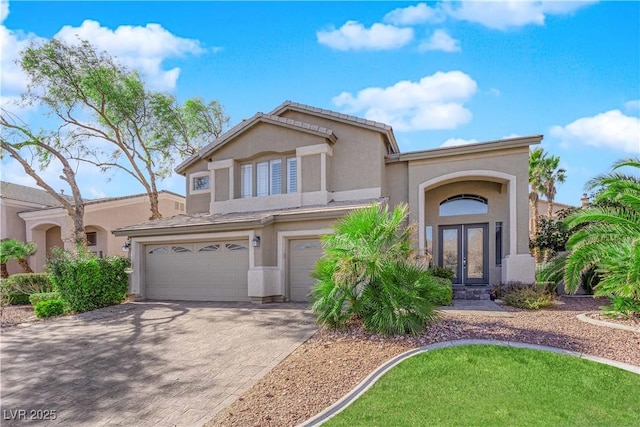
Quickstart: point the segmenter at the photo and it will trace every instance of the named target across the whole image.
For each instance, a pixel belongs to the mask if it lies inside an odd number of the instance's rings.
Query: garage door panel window
[[[165,247],[157,247],[155,248],[150,250],[149,253],[150,254],[156,255],[167,254],[168,252],[167,248]]]
[[[183,246],[172,246],[172,252],[175,253],[191,253],[192,251],[192,250]]]
[[[298,250],[313,249],[321,248],[321,246],[320,242],[305,242],[303,243],[298,243],[294,245],[294,250]]]
[[[227,250],[232,251],[241,251],[248,250],[248,247],[240,244],[230,243],[232,244],[226,244],[225,246]]]
[[[201,252],[214,252],[219,250],[220,249],[220,245],[218,244],[211,244],[200,248],[198,251]]]

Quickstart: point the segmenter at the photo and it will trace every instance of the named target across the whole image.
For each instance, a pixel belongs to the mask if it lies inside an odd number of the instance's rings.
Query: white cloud
[[[464,145],[477,143],[480,142],[476,139],[449,138],[439,147],[450,147]]]
[[[640,110],[640,99],[638,100],[633,100],[629,101],[624,104],[625,109],[630,110]]]
[[[460,51],[460,41],[453,38],[444,30],[438,28],[427,41],[422,42],[419,46],[419,51],[426,51],[437,50],[447,52],[455,52]]]
[[[493,29],[505,30],[511,27],[518,27],[528,25],[544,25],[546,17],[552,15],[563,15],[571,13],[593,2],[589,1],[522,1],[513,0],[495,2],[473,1],[455,3],[455,7],[450,3],[440,3],[448,15],[456,19],[478,23]]]
[[[189,54],[200,54],[205,51],[197,40],[178,37],[168,31],[158,24],[148,24],[144,27],[123,25],[118,27],[114,30],[103,26],[98,22],[91,20],[86,20],[78,27],[64,26],[55,36],[69,43],[78,43],[78,38],[88,41],[98,49],[106,51],[127,66],[140,70],[145,75],[147,83],[155,89],[170,90],[174,88],[180,72],[178,67],[168,70],[162,68],[163,61],[168,58],[179,57]]]
[[[27,84],[27,80],[25,75],[20,66],[16,62],[20,56],[20,52],[26,48],[33,41],[44,41],[44,39],[39,37],[34,34],[10,30],[5,27],[0,25],[0,52],[2,52],[0,62],[0,67],[2,71],[0,74],[0,84],[2,88],[2,97],[14,97],[25,91]]]
[[[488,93],[493,96],[495,96],[497,97],[501,95],[501,91],[499,89],[495,88],[492,88],[488,90]]]
[[[3,24],[5,19],[6,19],[9,14],[9,5],[8,1],[4,0],[0,0],[0,24]]]
[[[437,23],[441,22],[445,19],[445,15],[442,11],[440,7],[429,7],[424,3],[420,3],[414,6],[409,6],[405,8],[398,8],[386,14],[383,21],[397,25],[412,25],[429,22],[430,23]]]
[[[412,28],[399,28],[391,25],[387,25],[378,23],[374,24],[368,29],[356,21],[347,21],[341,28],[337,29],[322,30],[317,32],[317,39],[319,43],[323,44],[335,49],[344,51],[349,50],[386,50],[395,49],[404,46],[413,39],[414,33]]]
[[[590,146],[607,148],[636,154],[640,153],[640,118],[636,117],[626,116],[619,110],[612,110],[595,116],[581,118],[565,126],[555,126],[551,128],[551,135],[560,139],[564,145],[575,144],[585,144]]]
[[[437,72],[433,75],[424,77],[417,82],[407,81],[401,81],[387,88],[373,87],[364,89],[358,92],[355,96],[348,92],[344,92],[333,98],[332,102],[337,106],[350,113],[362,114],[368,119],[383,122],[391,125],[397,131],[408,131],[438,129],[452,129],[471,120],[473,114],[462,105],[471,98],[477,90],[477,84],[471,77],[460,71],[450,72]]]

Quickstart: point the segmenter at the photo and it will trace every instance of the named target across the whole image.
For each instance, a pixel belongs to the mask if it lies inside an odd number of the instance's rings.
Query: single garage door
[[[291,301],[309,301],[309,295],[316,280],[309,276],[314,267],[317,260],[322,256],[323,252],[320,240],[316,238],[314,239],[298,239],[289,241],[289,273],[290,295]]]
[[[173,243],[146,246],[146,297],[150,299],[222,301],[249,301],[248,293],[247,274],[249,267],[249,241],[224,241],[222,242],[190,243]]]

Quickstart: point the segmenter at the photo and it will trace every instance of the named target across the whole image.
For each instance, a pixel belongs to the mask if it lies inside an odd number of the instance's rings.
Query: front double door
[[[488,223],[483,223],[470,224],[446,225],[439,226],[439,265],[454,270],[453,284],[479,285],[488,283]]]

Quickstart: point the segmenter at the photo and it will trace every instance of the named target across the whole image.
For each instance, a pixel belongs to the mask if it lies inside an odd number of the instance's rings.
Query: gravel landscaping
[[[0,318],[0,327],[4,328],[6,327],[15,326],[21,323],[37,319],[35,316],[33,308],[31,305],[15,305],[11,306],[7,306],[2,308],[2,312]]]
[[[359,325],[354,325],[346,332],[320,330],[229,407],[209,422],[206,426],[293,426],[320,412],[343,396],[381,364],[396,355],[413,348],[438,342],[462,339],[490,339],[521,342],[556,347],[611,359],[640,366],[640,333],[593,325],[576,319],[577,314],[597,311],[607,300],[562,297],[563,304],[539,311],[527,311],[504,307],[507,316],[497,317],[490,312],[444,312],[442,321],[420,336],[388,338],[364,332]]]

